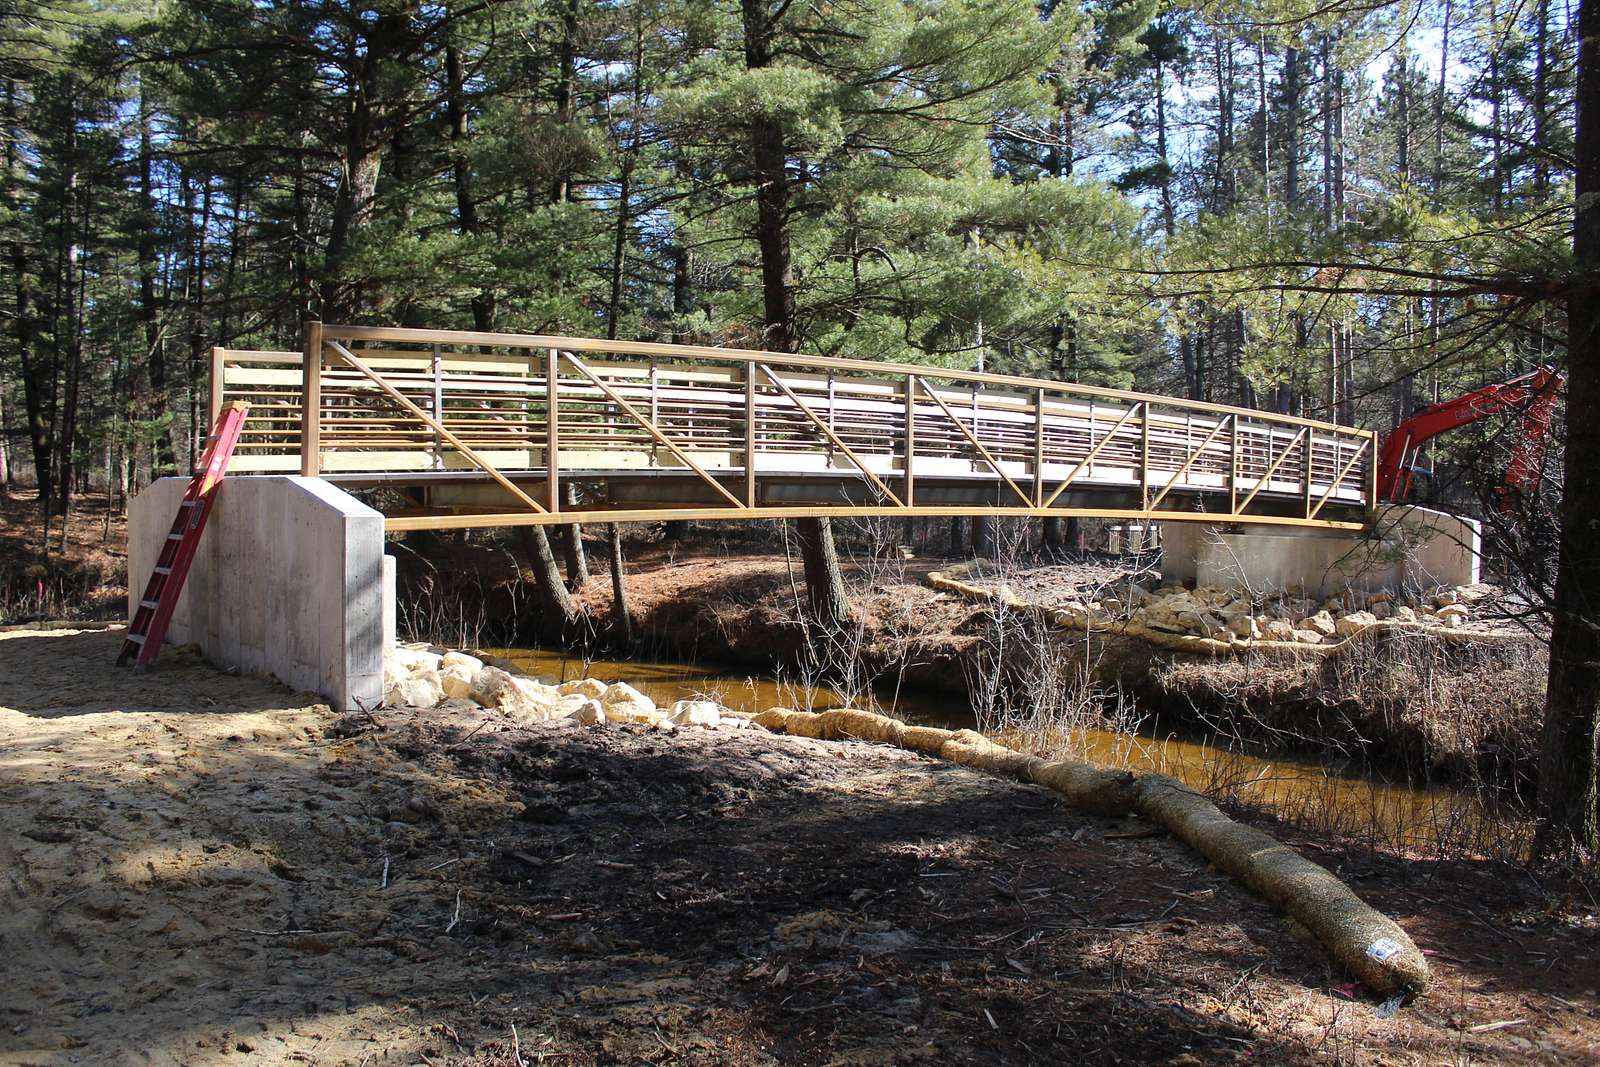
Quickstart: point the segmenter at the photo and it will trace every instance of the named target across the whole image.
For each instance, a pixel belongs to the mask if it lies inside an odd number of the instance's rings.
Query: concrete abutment
[[[322,479],[296,476],[241,476],[225,478],[166,636],[168,645],[195,644],[209,660],[221,667],[272,675],[293,688],[317,693],[339,710],[376,707],[382,702],[383,656],[395,633],[394,560],[384,554],[384,516]],[[160,479],[129,502],[129,613],[131,618],[189,481],[183,478]]]
[[[1311,528],[1240,528],[1184,522],[1165,523],[1162,531],[1163,577],[1170,581],[1189,581],[1197,585],[1263,591],[1302,589],[1309,595],[1326,598],[1352,588],[1366,592],[1477,584],[1480,578],[1481,523],[1435,510],[1406,505],[1384,509],[1371,531],[1360,533]]]

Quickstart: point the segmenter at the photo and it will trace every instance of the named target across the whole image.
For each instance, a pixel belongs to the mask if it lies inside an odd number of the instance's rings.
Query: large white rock
[[[559,692],[563,695],[579,695],[585,698],[599,700],[603,697],[608,688],[607,683],[591,678],[585,678],[566,682],[558,686]]]
[[[515,676],[500,668],[484,667],[473,680],[472,699],[485,706],[497,708],[520,720],[539,721],[551,718],[555,705],[561,696],[555,687]]]
[[[616,721],[633,722],[652,722],[661,715],[652,699],[628,684],[619,682],[608,687],[600,702],[607,717]]]
[[[1298,624],[1297,629],[1315,632],[1324,637],[1333,636],[1337,629],[1335,621],[1328,611],[1322,610],[1304,619]]]
[[[1284,642],[1291,642],[1295,640],[1295,630],[1291,622],[1281,619],[1273,619],[1268,621],[1262,629],[1262,636],[1265,640]]]
[[[450,652],[441,657],[438,672],[439,678],[447,697],[459,699],[471,699],[473,682],[477,674],[484,666],[481,660],[461,652]]]
[[[1347,637],[1358,633],[1376,623],[1377,619],[1370,611],[1354,611],[1341,616],[1336,622],[1336,634]]]
[[[597,718],[603,719],[604,713],[597,701],[578,692],[559,696],[549,710],[550,718],[571,718],[586,724],[593,724]]]
[[[412,674],[423,673],[437,673],[440,667],[442,657],[423,648],[413,648],[402,646],[394,649],[393,658],[400,669]]]
[[[722,709],[716,702],[701,700],[695,701],[681,700],[672,705],[671,722],[680,726],[691,725],[716,726],[720,721]]]
[[[1229,633],[1241,639],[1255,640],[1261,636],[1257,621],[1251,616],[1247,614],[1239,614],[1230,619],[1226,627]]]
[[[386,691],[384,704],[391,707],[407,707],[434,708],[446,698],[437,673],[424,672],[406,675]]]

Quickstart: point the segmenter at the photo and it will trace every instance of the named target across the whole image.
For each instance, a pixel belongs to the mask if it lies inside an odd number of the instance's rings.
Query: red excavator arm
[[[1378,472],[1378,500],[1395,502],[1409,496],[1415,470],[1406,462],[1428,441],[1439,434],[1497,414],[1522,409],[1522,425],[1503,484],[1497,493],[1502,513],[1513,509],[1518,498],[1537,483],[1546,445],[1546,439],[1557,393],[1565,380],[1562,375],[1549,366],[1526,375],[1480,389],[1453,400],[1423,408],[1388,432],[1382,440]]]

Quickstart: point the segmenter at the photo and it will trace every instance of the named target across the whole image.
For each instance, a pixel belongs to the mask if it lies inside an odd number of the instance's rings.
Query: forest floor
[[[103,496],[79,500],[72,510],[63,541],[61,523],[52,523],[47,543],[37,492],[13,487],[0,487],[0,625],[26,619],[114,618],[126,596],[126,518],[107,509]]]
[[[1161,832],[1070,812],[1050,792],[890,748],[720,729],[656,733],[641,727],[520,726],[491,715],[392,709],[347,718],[269,681],[223,674],[174,649],[146,676],[113,669],[120,632],[0,632],[0,1063],[617,1063],[818,1064],[1108,1062],[1593,1063],[1600,1054],[1600,903],[1501,864],[1413,862],[1270,826],[1402,923],[1431,955],[1435,984],[1419,1001],[1392,1013],[1351,990],[1304,934]]]

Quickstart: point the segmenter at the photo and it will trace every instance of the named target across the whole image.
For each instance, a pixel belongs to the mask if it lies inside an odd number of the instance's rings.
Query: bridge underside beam
[[[1206,507],[1217,503],[1195,493],[1172,493],[1161,508],[1142,507],[1137,489],[1084,488],[1063,494],[1047,508],[1016,505],[1004,486],[993,481],[956,478],[930,478],[918,483],[917,505],[907,506],[878,498],[869,484],[849,477],[811,476],[769,477],[761,481],[755,507],[724,505],[700,479],[671,470],[620,475],[597,472],[573,472],[565,481],[580,487],[585,503],[564,506],[559,512],[534,512],[522,507],[501,487],[484,481],[437,481],[407,487],[418,502],[415,508],[389,511],[385,527],[392,531],[557,524],[575,522],[647,522],[671,519],[720,520],[782,519],[827,516],[842,518],[886,518],[990,516],[1012,518],[1074,518],[1215,523],[1227,518]],[[1295,502],[1262,501],[1260,513],[1227,520],[1352,531],[1363,529],[1359,514],[1310,520],[1294,513]],[[517,479],[519,486],[534,497],[548,496],[543,479]],[[728,477],[730,488],[739,475]]]

